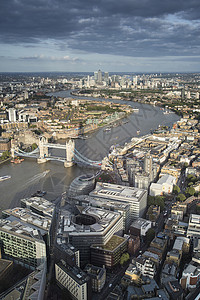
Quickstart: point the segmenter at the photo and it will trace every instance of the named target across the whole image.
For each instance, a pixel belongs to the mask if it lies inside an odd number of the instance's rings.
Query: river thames
[[[80,167],[76,165],[70,168],[65,168],[62,162],[48,162],[44,164],[37,164],[36,160],[27,158],[20,164],[14,164],[7,162],[0,165],[0,176],[7,175],[11,175],[11,178],[5,181],[0,182],[0,211],[7,208],[18,206],[21,204],[19,202],[21,198],[29,197],[38,190],[44,190],[48,193],[44,196],[47,200],[53,201],[64,192],[67,191],[70,184],[74,178],[84,173],[94,173],[95,170]],[[116,100],[106,100],[107,101],[122,103],[130,105],[134,108],[139,108],[139,112],[130,114],[127,119],[123,119],[122,125],[113,128],[109,131],[105,132],[103,128],[100,129],[88,135],[88,139],[75,139],[76,148],[81,154],[90,159],[95,160],[101,160],[108,152],[112,145],[122,145],[133,137],[138,136],[137,132],[140,131],[140,136],[149,133],[160,125],[172,126],[173,123],[179,120],[179,116],[173,113],[169,114],[163,114],[163,112],[160,108],[145,104],[141,104],[136,102]],[[52,93],[54,96],[75,98],[75,96],[71,96],[69,91],[63,91],[61,92]],[[102,99],[86,98],[90,100],[104,100],[106,99]],[[62,139],[59,143],[66,143]],[[51,170],[46,174],[45,170]]]

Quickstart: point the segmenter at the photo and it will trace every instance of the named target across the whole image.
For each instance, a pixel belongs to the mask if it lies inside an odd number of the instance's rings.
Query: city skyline
[[[94,1],[70,1],[66,3],[59,0],[53,2],[39,0],[28,2],[21,0],[3,0],[1,4],[0,20],[0,72],[46,72],[50,71],[65,72],[81,72],[85,71],[92,72],[99,69],[111,72],[199,72],[199,54],[200,40],[199,35],[200,23],[199,19],[200,5],[196,0],[188,2],[184,0],[179,3],[168,0],[164,3],[157,0],[133,1],[126,0],[122,3],[117,3],[111,0],[98,2]]]

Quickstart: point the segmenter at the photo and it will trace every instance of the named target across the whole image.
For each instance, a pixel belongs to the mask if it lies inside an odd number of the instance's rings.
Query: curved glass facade
[[[79,195],[88,195],[95,187],[95,178],[93,174],[85,174],[80,176],[79,176],[74,179],[71,184],[69,188],[68,195],[69,198],[72,198]]]

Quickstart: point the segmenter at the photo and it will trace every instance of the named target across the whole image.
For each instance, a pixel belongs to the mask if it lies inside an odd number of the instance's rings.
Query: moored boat
[[[15,159],[11,160],[11,163],[18,164],[22,162],[23,161],[25,160],[23,159],[17,158],[13,158]]]

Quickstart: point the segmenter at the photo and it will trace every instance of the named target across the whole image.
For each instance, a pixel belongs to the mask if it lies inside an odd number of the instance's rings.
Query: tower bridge
[[[80,163],[87,166],[101,168],[102,161],[94,161],[87,158],[82,154],[75,148],[75,141],[71,139],[67,141],[66,140],[66,144],[58,144],[48,143],[46,138],[42,136],[41,138],[40,136],[38,148],[31,152],[27,152],[23,151],[17,147],[12,146],[11,151],[12,158],[16,155],[25,157],[36,158],[38,163],[44,163],[48,161],[59,161],[63,162],[65,167],[70,167],[74,165],[74,163]],[[60,149],[65,151],[65,156],[63,156],[53,155],[50,151],[50,149]]]

